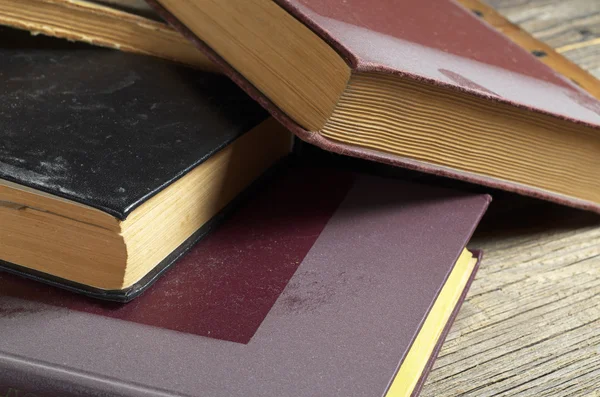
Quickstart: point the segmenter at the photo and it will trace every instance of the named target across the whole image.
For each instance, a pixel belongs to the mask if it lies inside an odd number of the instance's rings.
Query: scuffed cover
[[[122,220],[143,203],[182,177],[216,153],[269,118],[267,113],[224,76],[198,71],[151,57],[62,42],[56,38],[29,43],[38,47],[8,48],[15,43],[0,43],[0,81],[4,89],[0,99],[0,178],[98,209]],[[8,40],[20,37],[21,31],[6,35]]]
[[[511,105],[600,129],[600,102],[542,63],[464,8],[452,1],[438,1],[402,0],[402,10],[397,9],[398,2],[390,0],[331,2],[323,0],[274,0],[326,41],[343,57],[351,68],[358,71],[373,71],[406,76],[429,83],[446,86],[494,101],[506,102]],[[302,139],[330,151],[466,181],[542,199],[573,207],[600,213],[600,204],[582,200],[537,188],[508,181],[467,172],[330,140],[313,131],[307,131],[292,120],[215,52],[155,0],[146,0],[160,15],[204,52],[222,71],[272,114],[276,119]]]
[[[102,303],[8,275],[0,275],[0,392],[13,388],[43,396],[224,396],[308,396],[383,396],[459,256],[489,203],[489,197],[405,182],[323,169],[293,168],[261,191],[217,230],[201,242],[147,292],[128,305]]]

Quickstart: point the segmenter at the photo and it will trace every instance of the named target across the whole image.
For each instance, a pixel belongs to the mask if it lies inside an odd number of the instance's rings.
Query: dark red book
[[[594,211],[600,211],[600,133],[600,103],[573,83],[540,62],[532,55],[499,33],[472,12],[450,0],[348,0],[343,2],[318,0],[217,0],[199,1],[151,0],[157,11],[188,37],[230,77],[281,122],[303,139],[331,151],[460,179]]]
[[[398,396],[418,393],[472,280],[481,253],[464,249],[488,204],[490,197],[395,180],[331,170],[294,166],[277,175],[196,246],[139,298],[127,304],[104,302],[3,273],[0,278],[0,395],[49,397],[62,396]]]

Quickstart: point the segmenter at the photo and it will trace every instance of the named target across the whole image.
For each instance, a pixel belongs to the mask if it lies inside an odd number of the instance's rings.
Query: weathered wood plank
[[[589,46],[590,42],[595,42],[595,37],[585,42],[577,41],[567,44],[567,46],[581,46],[568,49],[569,52],[577,53],[581,67],[558,52],[548,44],[538,39],[517,25],[509,21],[501,14],[492,7],[478,0],[458,0],[462,5],[470,9],[516,43],[525,49],[539,56],[540,60],[561,74],[567,76],[597,98],[600,99],[600,81],[586,70],[593,71],[600,70],[600,64],[598,64],[598,57],[594,55],[600,50],[600,45]],[[594,37],[590,30],[587,37]]]
[[[485,250],[484,260],[469,294],[422,392],[424,396],[600,396],[600,216],[507,194],[496,199],[470,245]],[[600,0],[489,0],[492,5],[539,39],[544,40],[584,68],[600,76]],[[488,22],[520,39],[530,51],[538,41],[521,39],[526,34],[484,5],[478,4],[480,0],[458,0],[469,8],[478,7],[487,14]],[[576,71],[559,60],[559,70]],[[589,76],[588,85],[599,87],[598,81]]]
[[[498,201],[487,219],[473,239],[472,246],[483,248],[486,253],[484,261],[467,299],[438,359],[423,391],[422,396],[471,396],[600,395],[600,217],[578,211],[525,199],[511,198],[510,202]],[[511,211],[514,201],[523,201],[528,204],[519,210]]]
[[[490,0],[487,2],[511,21],[555,49],[572,61],[600,78],[600,1],[594,0]]]

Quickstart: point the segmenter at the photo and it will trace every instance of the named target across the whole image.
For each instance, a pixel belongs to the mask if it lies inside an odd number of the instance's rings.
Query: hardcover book
[[[473,278],[481,254],[464,248],[489,202],[489,197],[380,177],[295,165],[277,170],[270,183],[258,188],[228,219],[195,246],[150,289],[128,305],[99,301],[6,274],[0,274],[0,395],[55,396],[405,396],[417,395]]]
[[[600,211],[600,134],[600,102],[499,33],[470,11],[450,0],[351,0],[340,2],[317,0],[198,0],[182,2],[174,0],[149,0],[159,13],[190,39],[233,80],[298,136],[327,150],[474,182],[589,210]]]
[[[215,70],[214,65],[197,49],[158,17],[143,0],[0,0],[0,25],[26,30],[36,35],[40,34],[132,52],[155,56],[190,65],[203,70]]]
[[[5,89],[0,97],[0,239],[0,268],[106,299],[129,300],[138,295],[227,212],[230,203],[266,171],[289,154],[292,142],[290,134],[225,77],[190,69],[150,57],[86,46],[85,48],[1,48],[0,79]]]

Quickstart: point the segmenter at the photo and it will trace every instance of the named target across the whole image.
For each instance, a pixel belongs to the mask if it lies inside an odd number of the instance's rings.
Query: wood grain
[[[600,1],[594,1],[584,0],[584,7],[574,3],[582,3],[582,0],[575,0],[563,2],[551,1],[538,1],[534,3],[555,3],[562,7],[548,7],[548,13],[541,10],[534,12],[539,8],[532,5],[533,1],[519,1],[520,8],[513,5],[517,1],[497,0],[490,2],[513,16],[516,21],[522,19],[515,16],[521,13],[528,14],[529,18],[523,19],[523,23],[531,25],[530,30],[526,30],[509,20],[502,14],[491,6],[478,0],[458,0],[461,4],[474,12],[516,43],[537,56],[539,60],[582,87],[595,97],[600,99],[600,83],[593,73],[600,77],[600,67],[597,60],[600,56],[600,28],[596,33],[595,28],[600,27]],[[546,23],[552,18],[550,11],[555,12],[557,9],[560,14],[554,18],[561,18],[564,23],[556,22],[567,33],[548,43],[544,42],[546,36],[543,32],[541,20]],[[565,27],[567,20],[579,19],[574,14],[579,15],[581,8],[585,13],[584,22],[578,21],[580,27],[576,29]],[[513,4],[512,9],[507,3]],[[567,12],[562,9],[566,6]]]
[[[568,0],[564,1],[552,0],[491,0],[488,2],[515,24],[519,25],[535,37],[545,42],[572,61],[591,72],[595,77],[600,77],[600,64],[598,60],[600,56],[600,1],[594,0]]]
[[[496,200],[482,226],[473,239],[471,245],[485,250],[485,258],[467,299],[428,380],[422,396],[570,395],[594,395],[600,387],[600,261],[600,219],[595,215],[507,195]]]
[[[600,396],[600,216],[508,194],[498,192],[487,215],[472,241],[470,246],[485,249],[484,260],[469,294],[422,392],[422,396]],[[600,75],[600,1],[570,0],[491,0],[490,4],[513,21],[593,74]],[[589,82],[597,87],[598,81],[594,78]]]

